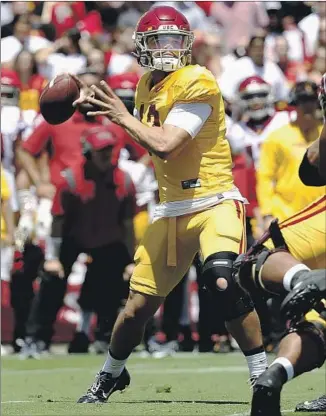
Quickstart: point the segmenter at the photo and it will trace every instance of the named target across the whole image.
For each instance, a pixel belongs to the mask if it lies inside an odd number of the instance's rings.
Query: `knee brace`
[[[251,256],[242,255],[237,258],[235,262],[234,272],[237,280],[240,286],[250,293],[254,293],[258,291],[261,295],[265,295],[266,292],[275,294],[275,293],[268,291],[262,281],[261,277],[262,271],[264,264],[270,255],[276,252],[283,251],[288,251],[283,248],[278,248],[270,250],[264,247],[260,251]]]
[[[286,332],[284,336],[291,333],[305,334],[314,339],[319,349],[318,356],[316,357],[316,361],[315,368],[320,367],[324,364],[326,356],[326,325],[324,325],[318,321],[310,321],[304,320],[290,327],[288,331]]]
[[[200,280],[199,281],[200,285],[206,287],[213,295],[216,301],[218,301],[225,321],[233,320],[254,310],[254,305],[248,293],[241,288],[234,278],[233,268],[233,264],[238,255],[232,252],[219,252],[208,257],[204,263]]]

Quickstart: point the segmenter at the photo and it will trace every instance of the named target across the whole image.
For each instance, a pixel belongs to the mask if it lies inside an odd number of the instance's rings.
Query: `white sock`
[[[286,291],[290,291],[291,289],[291,284],[292,280],[297,272],[307,270],[307,271],[311,270],[305,265],[303,264],[297,264],[288,270],[285,274],[283,278],[283,285]]]
[[[283,357],[278,357],[280,358],[275,359],[271,365],[271,366],[274,364],[278,364],[282,365],[285,370],[287,374],[287,381],[291,380],[294,376],[294,370],[293,366],[289,360],[287,358]]]
[[[107,359],[106,360],[102,369],[102,371],[112,374],[112,377],[115,378],[119,377],[123,370],[125,366],[127,359],[122,360],[118,360],[113,358],[110,353],[110,351],[108,351]]]
[[[93,313],[90,311],[83,310],[81,313],[81,316],[76,328],[77,332],[82,332],[88,336],[89,336],[89,333],[91,324],[91,320]]]
[[[246,358],[250,374],[250,378],[256,378],[261,374],[268,368],[268,364],[266,354],[265,352],[261,352],[252,355],[246,356]]]

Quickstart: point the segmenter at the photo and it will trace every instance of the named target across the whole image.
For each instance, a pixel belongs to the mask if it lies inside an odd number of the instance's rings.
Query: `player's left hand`
[[[101,81],[101,89],[94,85],[91,86],[92,91],[95,93],[96,98],[90,97],[85,98],[87,103],[100,107],[102,111],[90,111],[86,114],[89,116],[98,116],[100,115],[108,117],[111,121],[117,124],[120,124],[120,122],[125,116],[129,115],[129,113],[123,102],[120,99],[112,90],[105,81]]]

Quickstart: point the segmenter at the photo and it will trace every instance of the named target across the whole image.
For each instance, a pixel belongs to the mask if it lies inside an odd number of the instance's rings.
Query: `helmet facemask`
[[[136,32],[134,36],[136,50],[136,54],[139,64],[152,70],[158,70],[166,72],[170,72],[184,67],[191,63],[191,52],[194,39],[192,32],[175,28],[177,29],[161,30],[162,29],[145,32]]]
[[[248,93],[244,93],[241,98],[243,107],[244,114],[248,116],[250,119],[259,121],[269,116],[273,115],[274,111],[273,102],[269,93],[263,91],[257,92]]]
[[[1,102],[2,106],[19,106],[19,101],[20,93],[19,89],[10,85],[1,84]]]

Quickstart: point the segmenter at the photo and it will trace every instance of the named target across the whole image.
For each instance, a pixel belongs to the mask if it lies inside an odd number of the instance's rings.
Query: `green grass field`
[[[132,378],[130,387],[123,393],[115,393],[108,404],[98,405],[76,404],[76,400],[88,388],[96,373],[102,365],[104,357],[91,355],[84,356],[64,356],[56,355],[40,360],[21,361],[15,356],[2,357],[2,394],[1,415],[8,415],[148,415],[194,415],[239,416],[248,414],[251,395],[250,388],[246,382],[248,375],[246,363],[243,357],[237,353],[221,355],[217,354],[182,354],[163,359],[143,358],[136,355],[131,357],[128,367]],[[291,415],[295,404],[306,399],[312,399],[323,393],[325,386],[325,375],[324,368],[294,380],[284,388],[282,400],[282,407],[285,415]]]

